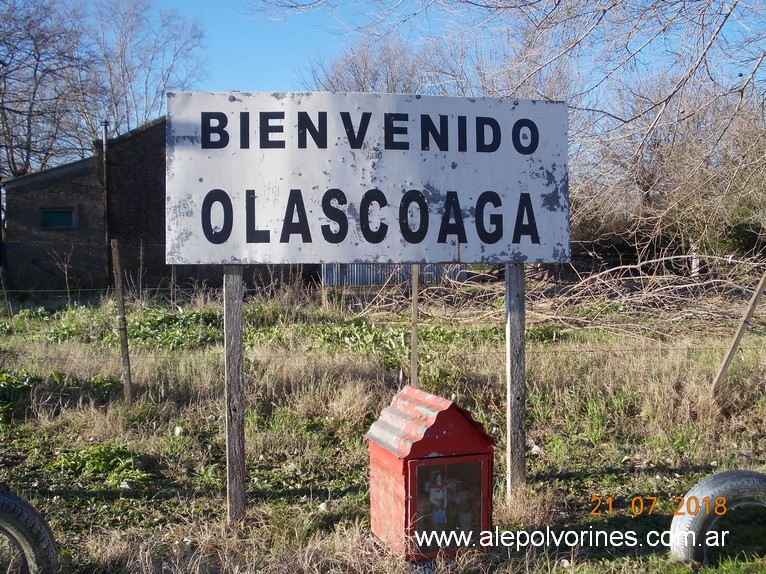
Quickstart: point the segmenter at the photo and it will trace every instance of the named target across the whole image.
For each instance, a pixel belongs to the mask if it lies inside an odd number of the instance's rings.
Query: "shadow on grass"
[[[85,539],[82,534],[87,532],[91,545],[100,530],[112,537],[115,531],[134,532],[136,528],[145,531],[147,537],[152,537],[166,524],[183,528],[184,522],[207,521],[221,523],[226,522],[227,508],[226,491],[220,488],[183,488],[177,485],[168,484],[139,487],[128,490],[75,488],[39,488],[32,491],[18,492],[49,518],[59,549],[61,572],[76,574],[121,573],[135,570],[123,556],[98,558],[81,551],[80,546]],[[368,507],[356,498],[366,494],[363,488],[346,488],[342,490],[306,487],[279,493],[270,490],[250,488],[247,493],[247,506],[252,509],[267,503],[283,504],[289,516],[291,508],[301,505],[312,513],[311,530],[330,531],[340,522],[367,519]],[[318,505],[329,500],[333,502],[320,511]]]

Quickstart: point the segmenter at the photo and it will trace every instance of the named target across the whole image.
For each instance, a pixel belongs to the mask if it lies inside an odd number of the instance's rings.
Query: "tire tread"
[[[754,471],[740,470],[732,470],[718,473],[704,479],[691,488],[684,496],[684,501],[693,496],[700,500],[706,497],[712,500],[720,496],[726,497],[728,509],[743,504],[758,504],[766,506],[766,475]],[[700,542],[716,521],[717,516],[700,513],[694,515],[693,514],[674,515],[671,525],[671,554],[677,559],[685,561],[705,562],[705,546]],[[686,532],[694,532],[697,544],[693,546],[686,544],[686,539],[681,535]]]
[[[26,501],[9,492],[0,491],[0,530],[14,540],[23,550],[27,571],[31,574],[55,574],[58,569],[58,560],[55,542],[49,527],[40,514]]]

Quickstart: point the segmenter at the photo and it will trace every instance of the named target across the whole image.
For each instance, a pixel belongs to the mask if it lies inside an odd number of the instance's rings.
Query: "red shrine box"
[[[454,554],[466,544],[458,538],[459,533],[471,534],[470,548],[479,548],[480,532],[491,530],[493,449],[494,441],[471,415],[453,402],[405,385],[382,412],[367,434],[370,457],[370,516],[372,533],[395,551],[413,561],[433,559],[437,554]]]

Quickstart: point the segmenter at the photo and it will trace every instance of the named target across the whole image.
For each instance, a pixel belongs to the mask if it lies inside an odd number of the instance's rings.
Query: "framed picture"
[[[424,555],[434,554],[441,550],[453,550],[459,548],[464,537],[453,536],[448,539],[441,535],[441,542],[450,542],[441,546],[435,536],[428,533],[446,533],[450,531],[472,533],[473,540],[477,542],[480,531],[489,529],[487,507],[489,503],[487,493],[491,492],[487,456],[463,456],[409,461],[411,503],[410,512],[411,538],[416,551]]]

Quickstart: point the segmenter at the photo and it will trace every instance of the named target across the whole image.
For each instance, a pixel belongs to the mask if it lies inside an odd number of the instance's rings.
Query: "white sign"
[[[183,93],[168,95],[166,207],[166,260],[170,264],[485,262],[504,263],[568,261],[569,255],[567,140],[567,113],[565,103],[532,101],[350,93]]]

